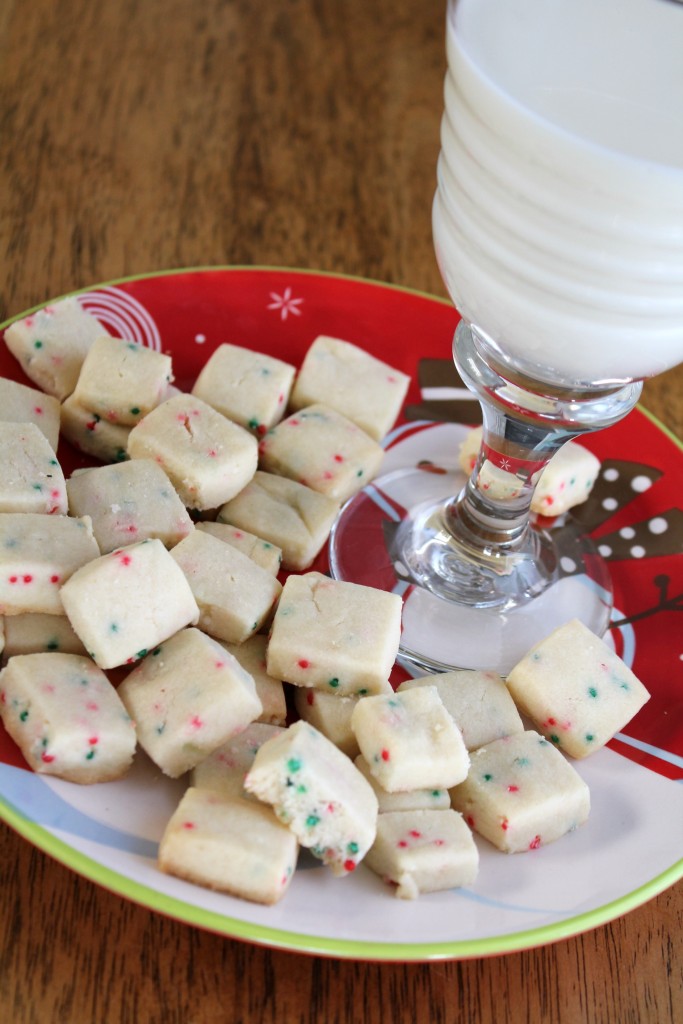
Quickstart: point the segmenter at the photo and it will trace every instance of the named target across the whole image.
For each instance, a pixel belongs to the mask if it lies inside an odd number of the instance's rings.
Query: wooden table
[[[444,294],[432,249],[430,209],[434,185],[444,63],[444,4],[412,0],[163,0],[3,0],[0,6],[0,321],[48,298],[99,281],[161,268],[225,264],[282,265],[345,272]],[[339,962],[250,946],[187,927],[113,896],[49,859],[2,825],[0,833],[0,1011],[5,1021],[70,1024],[113,1022],[306,1022],[582,1021],[662,1024],[683,1021],[683,887],[681,883],[620,920],[552,946],[491,959],[407,965]],[[682,368],[647,383],[643,401],[674,433],[683,434]]]

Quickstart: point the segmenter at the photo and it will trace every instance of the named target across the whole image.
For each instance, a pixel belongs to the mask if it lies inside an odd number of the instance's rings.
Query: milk
[[[447,24],[448,69],[433,224],[436,253],[443,279],[460,313],[480,328],[497,356],[515,369],[549,383],[587,386],[643,378],[663,371],[683,360],[683,4],[660,0],[459,0],[449,5]]]

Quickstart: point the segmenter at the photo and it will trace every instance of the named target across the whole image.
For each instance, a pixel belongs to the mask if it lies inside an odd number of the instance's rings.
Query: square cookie
[[[491,671],[461,670],[447,671],[404,681],[397,688],[399,693],[425,686],[435,686],[444,705],[459,729],[466,746],[470,751],[491,741],[513,733],[523,731],[524,726],[518,710],[502,677]]]
[[[173,378],[171,357],[129,340],[107,336],[102,336],[95,339],[85,356],[73,394],[74,400],[82,406],[110,422],[130,426],[135,424],[162,401]]]
[[[312,572],[304,575],[292,575],[286,580],[273,621],[267,653],[268,673],[298,686],[312,687],[341,696],[362,695],[384,691],[397,654],[400,635],[402,603],[399,596],[352,583],[333,580],[319,573]]]
[[[60,420],[60,404],[58,399],[41,391],[0,376],[0,421],[21,423],[32,422],[42,431],[51,447],[56,452],[59,440]]]
[[[272,805],[280,821],[289,827],[302,845],[308,848],[337,875],[344,875],[354,870],[374,841],[377,818],[377,801],[372,789],[350,760],[330,741],[306,722],[299,721],[260,747],[245,780],[245,789],[261,800]]]
[[[242,666],[254,679],[256,690],[263,707],[258,722],[274,725],[284,725],[287,714],[286,698],[282,681],[271,676],[267,672],[266,662],[267,636],[262,633],[258,633],[239,644],[223,643],[224,648],[237,659]]]
[[[574,758],[582,758],[598,750],[626,725],[649,699],[649,691],[608,645],[577,620],[572,620],[554,631],[545,639],[533,647],[508,674],[507,685],[519,709],[529,717],[539,731],[556,746]]]
[[[395,811],[379,815],[376,840],[366,857],[366,864],[387,883],[395,887],[395,896],[405,899],[415,899],[421,894],[471,885],[477,877],[479,865],[479,854],[470,830],[459,814],[451,809],[441,810],[417,810]]]
[[[257,468],[257,442],[250,433],[217,412],[210,406],[194,396],[179,394],[168,399],[142,419],[131,430],[128,441],[128,453],[131,458],[152,458],[165,470],[186,507],[200,510],[216,508],[234,497],[250,482]]]
[[[117,692],[136,723],[140,745],[165,774],[175,778],[193,768],[216,749],[255,720],[261,711],[253,680],[218,643],[195,628],[181,630],[149,653],[121,683]]]
[[[53,775],[78,783],[95,783],[116,779],[125,773],[132,762],[136,744],[135,727],[116,691],[103,672],[87,657],[65,653],[33,653],[13,656],[0,674],[0,714],[8,732],[19,746],[29,765],[37,772]]]
[[[361,753],[377,782],[389,793],[418,789],[447,789],[462,781],[466,777],[470,761],[467,750],[458,728],[441,701],[436,687],[420,687],[400,693],[367,697],[357,703],[351,722]]]
[[[192,389],[192,394],[200,398],[228,418],[260,436],[277,423],[282,417],[286,409],[295,372],[295,367],[279,359],[238,346],[226,343],[219,346],[207,360]]]
[[[339,504],[334,500],[292,480],[257,470],[253,478],[239,494],[220,508],[217,515],[217,522],[230,524],[241,529],[253,530],[258,536],[278,546],[282,552],[282,568],[300,572],[310,566],[325,544],[339,510]]]
[[[152,460],[140,459],[80,471],[71,476],[66,485],[70,514],[78,516],[88,514],[92,520],[93,530],[102,554],[133,542],[151,538],[159,538],[166,547],[172,547],[195,529],[189,514],[163,470]]]
[[[41,430],[33,423],[0,422],[0,450],[2,454],[2,475],[0,479],[0,512],[56,514],[65,515],[67,511],[66,487],[63,473],[54,451]]]
[[[209,789],[227,796],[236,796],[252,799],[244,788],[244,778],[251,767],[258,751],[264,742],[284,732],[284,727],[255,721],[212,752],[191,770],[191,785],[198,788]]]
[[[159,848],[159,866],[162,871],[202,886],[262,904],[274,904],[284,895],[294,874],[298,853],[298,843],[290,830],[279,823],[269,807],[234,797],[225,797],[212,791],[190,787],[186,792],[164,831]]]
[[[16,655],[33,653],[56,652],[86,655],[86,651],[81,640],[76,635],[66,615],[59,615],[39,613],[27,613],[18,615],[8,616],[3,619],[5,640],[4,655],[6,659]]]
[[[238,644],[246,640],[260,629],[269,617],[283,587],[273,575],[235,548],[206,533],[195,530],[171,550],[171,556],[185,575],[200,611],[198,623],[201,629],[219,639]]]
[[[197,522],[194,527],[202,532],[206,532],[231,545],[253,560],[260,566],[275,575],[279,572],[282,562],[282,551],[278,546],[269,541],[261,539],[252,533],[226,523],[224,522]]]
[[[180,629],[197,622],[199,611],[186,577],[159,539],[150,539],[133,544],[94,559],[75,572],[62,587],[60,593],[63,606],[75,631],[96,663],[102,668],[111,668],[136,661]]]
[[[26,613],[65,614],[60,588],[75,571],[100,555],[92,530],[90,517],[75,518],[57,515],[52,516],[36,513],[5,513],[0,516],[0,615],[13,615]]]
[[[585,822],[590,812],[590,796],[588,787],[565,757],[546,739],[534,731],[526,731],[496,741],[473,752],[470,769],[466,780],[451,790],[451,805],[463,814],[468,825],[505,853],[529,851],[556,840]]]
[[[5,331],[5,344],[21,365],[28,378],[42,390],[61,400],[73,392],[84,360],[94,340],[109,333],[97,319],[83,308],[76,297],[71,296],[45,307],[10,325]]]
[[[357,424],[371,437],[380,441],[396,421],[406,394],[410,378],[352,343],[327,336],[318,336],[308,350],[295,383],[290,404],[296,410],[315,403],[323,403],[335,409]]]
[[[78,450],[105,463],[121,462],[128,459],[127,445],[131,427],[109,422],[81,405],[73,396],[69,396],[61,405],[61,428],[64,438]]]
[[[449,809],[451,805],[448,789],[444,788],[419,788],[391,793],[384,789],[372,773],[368,764],[364,757],[360,754],[354,758],[354,763],[371,785],[378,799],[378,806],[380,814],[396,811],[409,811],[426,809],[435,810]]]
[[[317,404],[309,406],[290,416],[268,432],[259,444],[259,468],[265,471],[287,477],[341,503],[360,490],[374,478],[383,460],[384,452],[381,446],[350,420],[330,407]]]

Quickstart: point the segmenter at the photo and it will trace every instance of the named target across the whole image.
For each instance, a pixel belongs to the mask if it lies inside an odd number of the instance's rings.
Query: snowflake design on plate
[[[304,302],[304,298],[292,298],[292,288],[287,286],[281,295],[275,292],[270,292],[270,297],[273,301],[267,305],[267,310],[280,310],[280,316],[282,321],[286,321],[290,313],[297,316],[301,315],[300,305]]]

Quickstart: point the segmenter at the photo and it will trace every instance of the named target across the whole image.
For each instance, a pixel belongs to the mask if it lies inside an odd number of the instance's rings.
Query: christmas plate
[[[166,779],[141,752],[125,779],[95,786],[80,786],[30,772],[15,745],[0,728],[0,817],[30,842],[89,879],[151,909],[214,932],[275,947],[339,957],[404,961],[470,957],[523,949],[591,929],[645,902],[683,876],[683,718],[679,715],[683,654],[680,613],[683,606],[683,513],[680,508],[683,455],[679,442],[640,408],[615,427],[582,441],[599,456],[603,469],[589,501],[576,512],[610,564],[616,598],[608,641],[651,691],[651,700],[605,749],[574,765],[591,789],[592,809],[588,823],[558,841],[520,855],[506,856],[479,838],[480,870],[474,885],[402,901],[363,864],[349,877],[337,878],[308,854],[302,854],[293,882],[281,902],[269,908],[218,894],[160,873],[156,861],[158,841],[187,781]],[[99,285],[78,294],[78,300],[112,333],[172,355],[176,386],[189,389],[209,354],[223,341],[246,346],[299,365],[311,343],[320,333],[351,341],[411,375],[412,381],[400,420],[385,441],[388,465],[419,465],[436,476],[452,462],[460,442],[478,417],[478,407],[456,378],[449,356],[457,315],[448,303],[430,296],[369,281],[299,270],[237,267],[171,271]],[[30,384],[4,345],[0,347],[0,374]],[[92,462],[63,444],[57,454],[66,473]],[[325,553],[314,566],[326,571]]]

